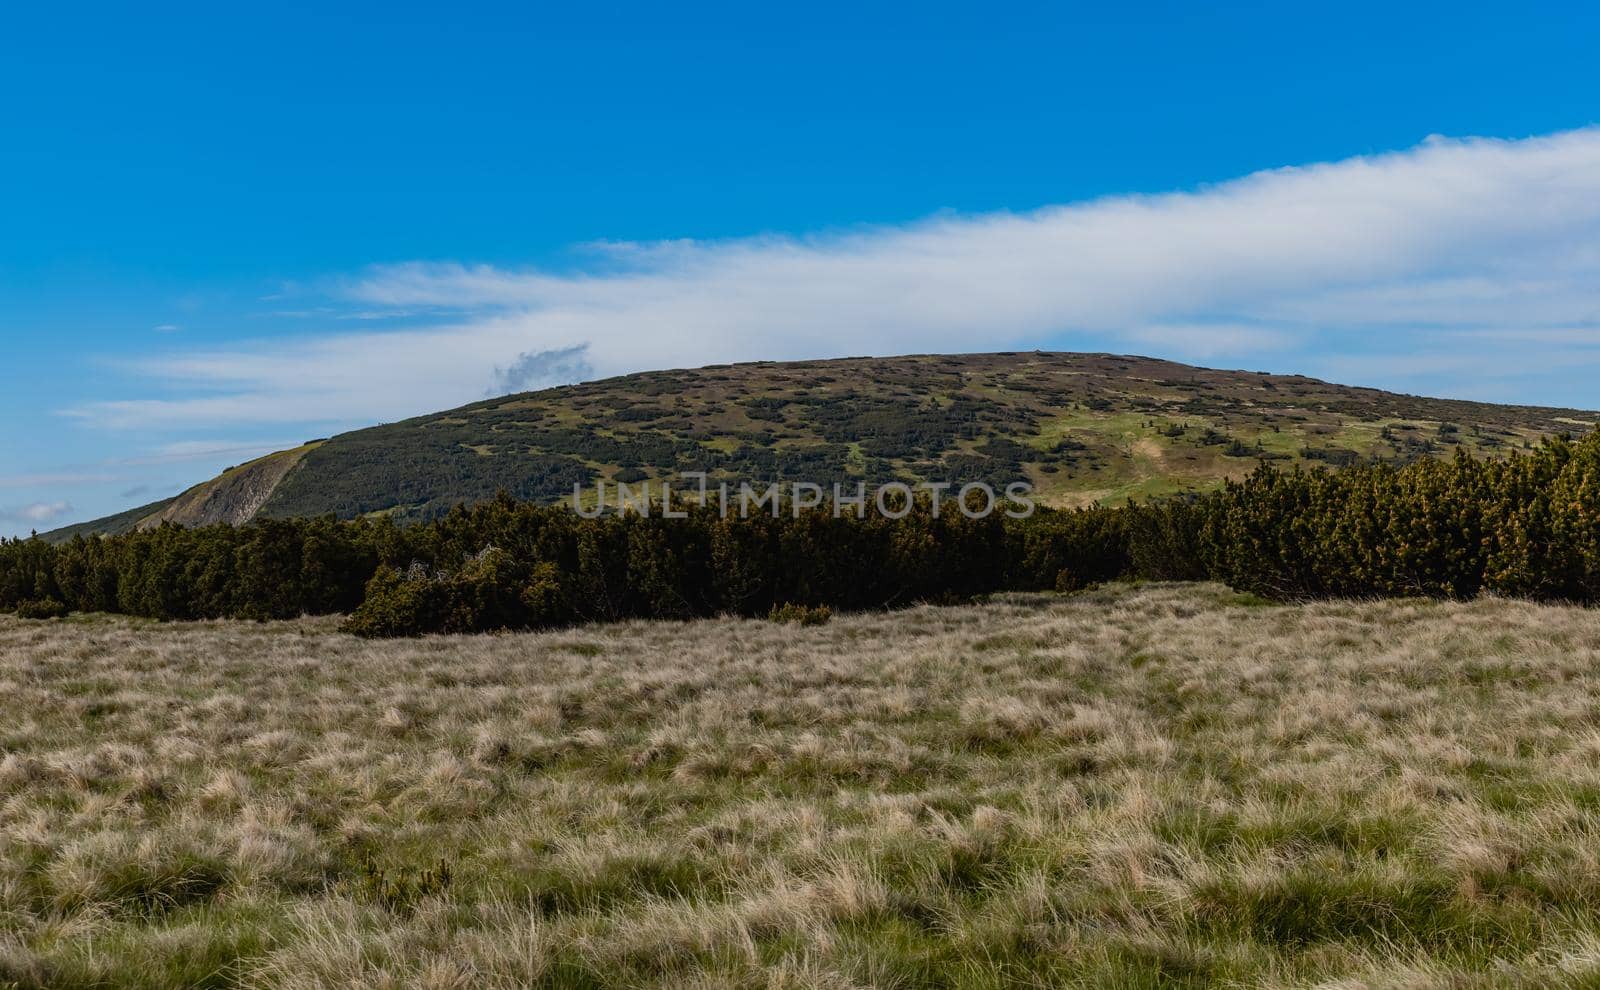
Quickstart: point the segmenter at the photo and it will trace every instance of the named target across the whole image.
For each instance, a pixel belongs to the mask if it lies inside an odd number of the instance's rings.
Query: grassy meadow
[[[1600,618],[1592,611],[1490,599],[1269,606],[1213,585],[1120,585],[1071,596],[1008,596],[978,605],[844,616],[808,628],[751,620],[619,624],[546,633],[371,642],[338,634],[336,619],[160,625],[104,615],[38,622],[0,616],[0,987],[1135,987],[1600,987]]]

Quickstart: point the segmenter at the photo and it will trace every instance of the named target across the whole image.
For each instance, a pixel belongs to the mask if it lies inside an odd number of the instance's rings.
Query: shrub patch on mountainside
[[[215,497],[227,476],[184,493],[179,521],[191,525],[233,520],[237,506],[256,507],[246,518],[386,514],[404,522],[437,519],[455,505],[482,502],[502,490],[521,500],[549,502],[570,497],[574,486],[702,472],[731,484],[799,480],[822,484],[984,480],[998,487],[1017,480],[1031,481],[1041,504],[1069,507],[1216,489],[1227,479],[1241,479],[1260,461],[1333,464],[1405,463],[1458,448],[1494,456],[1529,448],[1546,436],[1588,428],[1595,413],[1439,400],[1333,385],[1297,376],[1203,369],[1145,358],[1032,352],[747,364],[647,373],[491,399],[456,409],[340,435],[305,448],[291,470],[279,473],[270,457],[243,467],[251,498]],[[164,505],[60,532],[119,532],[160,521]]]

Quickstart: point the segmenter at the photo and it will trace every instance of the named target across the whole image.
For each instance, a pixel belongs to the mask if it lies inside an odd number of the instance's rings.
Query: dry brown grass
[[[821,628],[732,620],[587,628],[557,633],[370,643],[338,635],[331,621],[152,625],[108,617],[37,623],[0,617],[0,986],[524,987],[528,986],[866,987],[871,986],[1600,986],[1600,621],[1595,612],[1500,601],[1261,606],[1212,586],[1155,586],[838,618]]]

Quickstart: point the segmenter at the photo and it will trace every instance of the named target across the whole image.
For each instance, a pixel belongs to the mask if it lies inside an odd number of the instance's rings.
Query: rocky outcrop
[[[271,454],[227,471],[216,478],[187,490],[158,511],[140,520],[137,529],[155,528],[165,521],[190,527],[221,523],[236,525],[252,520],[281,482],[317,444],[308,445]]]

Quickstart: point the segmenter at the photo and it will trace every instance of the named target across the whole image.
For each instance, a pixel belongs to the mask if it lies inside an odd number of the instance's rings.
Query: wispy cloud
[[[188,440],[161,444],[144,453],[118,459],[114,463],[121,465],[162,465],[223,458],[253,459],[275,451],[296,445],[294,441],[258,442],[241,442],[234,440]]]
[[[576,383],[593,377],[594,371],[587,358],[587,344],[572,347],[521,354],[508,368],[494,368],[494,386],[489,392],[496,395],[529,390],[556,385]]]
[[[117,475],[97,472],[65,471],[61,472],[0,475],[0,489],[11,489],[98,484],[120,480]]]
[[[472,400],[491,387],[515,387],[506,374],[528,358],[580,352],[594,375],[745,359],[1051,346],[1137,349],[1176,356],[1252,363],[1265,352],[1308,355],[1430,347],[1447,356],[1473,334],[1568,332],[1585,348],[1600,325],[1600,129],[1587,129],[1525,140],[1433,139],[1406,151],[1264,172],[1203,189],[1155,196],[1115,197],[1015,214],[943,216],[912,225],[809,236],[600,245],[589,270],[573,274],[452,264],[408,264],[375,269],[341,286],[345,307],[358,313],[443,311],[460,314],[420,328],[311,334],[293,342],[168,353],[139,363],[134,371],[177,386],[159,398],[95,402],[72,411],[99,424],[128,426],[242,422],[343,422],[393,418]],[[1527,345],[1476,336],[1481,355]]]
[[[0,507],[0,521],[26,525],[36,525],[52,522],[73,511],[72,505],[66,501],[32,503],[12,508]]]

